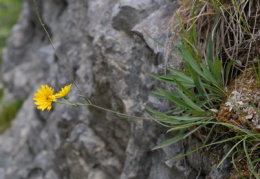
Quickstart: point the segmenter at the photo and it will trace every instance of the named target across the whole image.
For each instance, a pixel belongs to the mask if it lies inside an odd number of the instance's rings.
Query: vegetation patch
[[[0,112],[0,133],[2,133],[7,129],[10,127],[12,119],[15,117],[18,111],[22,105],[23,104],[23,100],[20,100],[13,102],[8,105],[1,105],[2,110]]]
[[[232,156],[233,169],[230,174],[229,178],[260,178],[260,166],[259,162],[260,148],[259,144],[260,134],[259,108],[260,106],[259,70],[260,18],[259,1],[246,1],[242,0],[234,1],[214,0],[208,1],[193,0],[189,1],[181,1],[182,5],[177,11],[170,22],[170,28],[173,36],[172,43],[168,44],[166,49],[177,48],[180,55],[183,59],[183,67],[181,71],[170,67],[168,73],[160,76],[154,74],[150,74],[155,78],[177,87],[172,91],[166,91],[162,89],[158,89],[154,96],[171,101],[176,107],[175,109],[167,112],[161,112],[146,108],[162,120],[154,119],[159,123],[169,128],[168,132],[175,131],[179,131],[176,136],[155,147],[160,148],[171,144],[185,138],[190,135],[194,134],[202,140],[203,145],[199,148],[184,155],[175,158],[175,159],[183,157],[200,149],[208,148],[214,145],[224,145],[227,143],[231,144],[231,148],[226,152],[221,160],[217,161],[219,167],[228,157]],[[212,139],[214,135],[219,135],[218,142]]]

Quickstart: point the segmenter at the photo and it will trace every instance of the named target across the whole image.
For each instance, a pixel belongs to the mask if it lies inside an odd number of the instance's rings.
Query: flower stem
[[[69,99],[65,99],[68,101],[72,104],[77,105]]]
[[[97,109],[103,110],[104,111],[113,113],[119,116],[119,117],[128,118],[132,118],[146,120],[154,120],[150,118],[136,117],[138,116],[132,116],[121,113],[111,110],[95,105],[91,103],[92,104],[73,103],[75,102],[73,102],[68,99],[66,100],[70,102],[70,103],[63,102],[59,101],[55,101],[58,103],[67,105],[78,106],[91,106]],[[158,120],[163,120],[161,119],[155,119]]]
[[[132,118],[140,119],[145,120],[151,120],[153,119],[140,117],[134,116],[132,116],[121,113],[111,110],[105,108],[92,104],[88,104],[88,106],[91,106],[98,109],[113,113],[119,116],[119,117]]]
[[[68,105],[78,106],[74,103],[67,103],[59,101],[54,101],[57,103]]]

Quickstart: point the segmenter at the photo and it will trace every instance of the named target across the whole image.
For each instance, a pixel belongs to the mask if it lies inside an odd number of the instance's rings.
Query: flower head
[[[35,104],[37,105],[37,109],[39,109],[43,111],[43,110],[48,109],[46,110],[50,111],[52,106],[51,107],[52,102],[55,102],[56,100],[55,96],[53,95],[54,89],[53,89],[47,85],[41,85],[41,89],[37,89],[38,93],[35,94],[35,98],[32,99],[36,101]]]
[[[71,86],[71,84],[67,86],[66,85],[63,89],[62,87],[61,90],[59,93],[55,94],[55,97],[58,98],[66,97],[70,90]]]

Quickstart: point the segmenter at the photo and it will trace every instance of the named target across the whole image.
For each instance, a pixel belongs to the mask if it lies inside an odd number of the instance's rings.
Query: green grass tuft
[[[245,5],[245,1],[230,1],[212,0],[210,1],[188,1],[181,6],[174,16],[171,23],[174,34],[177,39],[177,47],[179,55],[183,58],[183,67],[182,71],[171,68],[167,68],[169,73],[160,76],[155,74],[149,74],[156,79],[174,85],[174,91],[167,91],[160,89],[153,93],[155,97],[162,99],[166,99],[176,106],[176,110],[168,112],[160,112],[147,107],[146,109],[151,113],[160,118],[160,120],[154,119],[158,123],[169,128],[167,132],[174,132],[175,136],[154,147],[156,149],[164,147],[186,138],[192,134],[196,135],[202,142],[202,146],[183,155],[173,158],[178,159],[199,150],[215,145],[223,145],[227,142],[232,145],[231,149],[222,156],[222,160],[218,161],[218,168],[232,154],[233,169],[230,175],[232,179],[237,176],[249,178],[260,178],[259,174],[260,162],[259,158],[260,146],[259,144],[260,134],[257,126],[255,131],[251,123],[235,102],[231,100],[231,95],[228,90],[232,80],[238,78],[237,71],[239,70],[244,72],[253,64],[255,76],[259,85],[260,83],[259,51],[253,40],[249,38],[255,36],[259,37],[254,28],[249,28],[250,22],[252,27],[256,27],[256,19],[253,21],[247,17],[258,17],[260,10],[254,8],[259,6],[259,2],[254,1],[246,2],[249,12],[255,12],[250,16],[246,15]],[[246,124],[238,125],[231,122],[235,119],[224,116],[222,119],[223,112],[221,111],[225,105],[226,98],[232,101],[233,110],[239,112],[239,118]],[[255,111],[254,115],[259,116],[259,106],[248,97]],[[217,141],[212,141],[210,136],[213,133],[217,135],[223,132]],[[233,36],[244,37],[235,42]],[[252,45],[242,45],[245,42]],[[240,30],[234,31],[233,27]],[[245,54],[243,60],[241,54]],[[251,60],[256,58],[256,62]],[[240,61],[240,66],[236,62]],[[228,114],[232,114],[229,109]]]

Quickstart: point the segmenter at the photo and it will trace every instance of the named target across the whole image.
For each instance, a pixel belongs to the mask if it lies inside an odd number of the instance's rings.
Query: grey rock
[[[0,179],[4,179],[5,178],[5,174],[4,169],[0,168]]]
[[[178,3],[172,0],[145,0],[135,1],[123,0],[119,1],[111,0],[41,0],[37,2],[44,25],[49,32],[57,52],[70,72],[70,76],[54,54],[46,36],[35,15],[32,0],[24,0],[23,7],[19,20],[15,26],[3,54],[3,65],[0,71],[5,85],[5,101],[25,99],[24,104],[16,116],[10,128],[4,134],[0,135],[0,178],[13,179],[112,179],[177,178],[195,178],[200,171],[200,167],[195,167],[195,163],[187,162],[183,160],[170,161],[170,159],[184,153],[188,147],[186,143],[178,143],[155,151],[151,148],[174,135],[165,134],[166,129],[152,121],[138,120],[133,118],[123,119],[111,113],[90,107],[68,106],[54,103],[51,112],[37,110],[33,102],[34,94],[41,85],[47,84],[55,88],[56,93],[62,86],[72,83],[71,75],[79,86],[79,90],[73,85],[70,94],[70,100],[86,103],[78,94],[85,95],[96,105],[134,116],[145,116],[145,106],[164,111],[169,110],[169,103],[151,97],[149,93],[156,88],[164,85],[149,76],[146,72],[163,73],[165,65],[163,50],[147,37],[142,28],[146,29],[150,35],[162,43],[167,39],[167,23]],[[216,175],[209,161],[201,159],[203,171],[208,171],[212,176]],[[174,65],[179,64],[179,59],[172,60],[168,63]]]
[[[113,8],[112,18],[112,26],[117,30],[122,30],[127,32],[131,30],[135,24],[139,23],[145,17],[150,13],[159,8],[161,4],[152,1],[150,0],[145,0],[141,1],[135,0],[131,1],[127,0],[121,0],[120,3]]]
[[[47,70],[51,64],[52,65],[55,61],[55,54],[51,45],[47,45],[49,46],[41,47],[43,48],[39,49],[39,56],[41,60],[41,64],[40,62],[42,68],[45,70]],[[60,45],[58,44],[56,44],[56,46],[54,43],[54,47],[56,48]]]
[[[134,27],[132,30],[143,37],[150,48],[153,49],[154,53],[156,54],[160,52],[162,54],[165,49],[164,44],[166,43],[167,35],[168,24],[170,19],[171,18],[174,11],[179,7],[179,3],[177,2],[173,2],[162,6],[157,10],[152,13],[146,18]]]
[[[51,169],[47,171],[45,176],[44,179],[59,179],[56,173]]]

